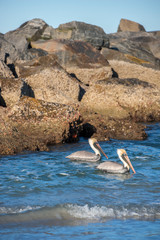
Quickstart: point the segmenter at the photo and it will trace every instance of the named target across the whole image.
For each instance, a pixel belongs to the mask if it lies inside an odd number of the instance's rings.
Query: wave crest
[[[59,205],[52,207],[43,207],[37,206],[31,207],[31,206],[15,208],[11,208],[1,207],[0,210],[0,224],[37,224],[42,223],[40,224],[61,225],[73,225],[81,223],[92,222],[106,221],[112,219],[126,219],[151,220],[160,219],[160,209],[159,205],[149,206],[129,206],[131,205],[125,206],[95,206],[91,207],[87,204],[82,206],[75,204],[65,204],[63,205]]]

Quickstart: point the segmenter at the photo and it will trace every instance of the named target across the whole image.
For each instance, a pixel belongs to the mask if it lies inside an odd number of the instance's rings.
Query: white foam
[[[69,174],[67,173],[62,173],[64,172],[58,174],[64,176],[69,176]]]
[[[138,219],[149,218],[153,219],[154,218],[160,218],[160,210],[158,211],[157,212],[157,208],[147,207],[121,207],[115,206],[117,207],[111,207],[99,206],[89,207],[87,204],[83,206],[74,205],[70,204],[71,205],[68,205],[68,213],[76,218],[85,219],[92,219],[111,218],[122,219],[133,218]]]
[[[23,213],[29,211],[35,210],[41,208],[38,206],[33,206],[35,207],[30,206],[27,206],[23,207],[0,207],[0,214],[12,214]]]
[[[56,224],[57,221],[64,221],[68,222],[70,221],[75,222],[75,220],[86,221],[90,222],[97,221],[103,221],[109,219],[128,219],[151,220],[160,219],[160,210],[159,206],[155,205],[153,207],[133,206],[95,206],[91,207],[87,204],[82,206],[75,204],[67,204],[63,205],[59,205],[52,207],[29,206],[23,207],[0,207],[0,223],[5,222],[23,222],[32,220],[39,221],[55,221]]]

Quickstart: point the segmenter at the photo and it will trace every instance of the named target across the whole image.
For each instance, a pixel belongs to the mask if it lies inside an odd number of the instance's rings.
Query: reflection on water
[[[105,173],[104,171],[103,176],[104,177],[107,179],[115,179],[121,181],[122,181],[132,178],[133,175],[135,175],[130,173],[122,174],[117,174]]]

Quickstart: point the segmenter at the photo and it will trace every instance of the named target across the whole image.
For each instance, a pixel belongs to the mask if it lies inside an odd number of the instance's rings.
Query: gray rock
[[[16,49],[21,51],[22,52],[26,51],[28,49],[29,43],[31,40],[35,40],[39,39],[47,26],[48,26],[43,20],[39,19],[33,19],[30,21],[26,22],[23,24],[17,29],[16,30],[7,32],[4,36],[4,37],[6,40],[14,45]]]
[[[79,40],[88,42],[98,49],[102,47],[109,47],[109,40],[105,33],[103,29],[97,26],[85,23],[83,22],[73,21],[71,22],[59,25],[60,26],[56,29],[50,28],[50,37],[54,39],[66,39]]]
[[[140,32],[117,32],[119,33],[108,34],[108,38],[110,39],[110,48],[118,51],[124,54],[130,55],[129,56],[131,60],[132,56],[135,57],[138,63],[141,62],[137,59],[140,59],[144,61],[140,61],[143,63],[147,66],[147,65],[151,67],[151,66],[155,68],[160,69],[160,62],[158,58],[157,57],[159,56],[158,49],[160,48],[156,48],[157,50],[156,52],[155,47],[154,48],[155,42],[159,47],[160,39],[160,38],[153,34],[154,33]]]
[[[11,70],[10,69],[0,58],[0,77],[6,78],[10,78],[14,77]]]
[[[91,68],[92,65],[98,65],[95,67],[102,66],[108,66],[108,63],[106,59],[101,55],[99,51],[95,49],[92,45],[82,41],[64,40],[51,40],[53,39],[45,41],[40,40],[40,41],[31,42],[31,46],[34,48],[43,50],[56,55],[60,64],[64,67],[69,66],[74,66],[88,68],[86,67]]]
[[[5,38],[4,40],[4,37],[0,35],[0,59],[4,61],[6,63],[11,63],[18,58],[19,54],[20,54],[12,43],[8,42]]]
[[[86,42],[82,41],[64,40],[56,40],[50,39],[52,40],[43,41],[39,41],[31,42],[31,45],[35,48],[40,48],[44,50],[49,52],[51,54],[55,54],[60,65],[64,67],[67,71],[69,73],[73,76],[74,75],[82,82],[87,85],[92,83],[95,81],[106,78],[111,77],[112,73],[111,68],[109,65],[108,61],[104,58],[102,54],[90,44]]]
[[[4,34],[2,33],[0,33],[0,38],[3,38],[4,36]]]

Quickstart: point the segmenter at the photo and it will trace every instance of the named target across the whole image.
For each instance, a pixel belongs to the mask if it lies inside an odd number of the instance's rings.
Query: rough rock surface
[[[137,123],[133,120],[129,119],[129,120],[125,119],[121,120],[116,119],[108,119],[108,116],[105,115],[105,112],[100,113],[93,110],[89,107],[86,105],[81,104],[79,108],[79,110],[83,120],[81,125],[80,132],[80,136],[87,137],[87,138],[92,136],[96,138],[100,141],[107,141],[111,138],[112,139],[139,140],[143,140],[147,138],[147,134],[145,132],[145,127],[143,124]]]
[[[3,79],[4,78],[0,79],[1,92],[1,96],[5,104],[5,106],[9,107],[10,106],[16,104],[19,100],[21,96],[22,91],[21,90],[23,85],[23,81],[21,79],[15,78],[7,78]]]
[[[48,25],[43,20],[36,18],[38,19],[33,19],[30,21],[26,22],[23,24],[17,29],[13,31],[10,31],[5,34],[4,35],[4,39],[13,44],[16,48],[18,50],[22,52],[26,50],[27,50],[29,43],[31,40],[35,40],[39,39],[45,29]]]
[[[120,23],[118,27],[118,32],[129,31],[134,32],[145,31],[145,28],[140,24],[136,22],[126,19],[122,19],[121,18]]]
[[[4,36],[0,36],[0,59],[6,63],[6,64],[10,64],[14,62],[13,61],[17,59],[19,54],[20,54],[16,49],[14,45],[6,40],[5,38],[4,40]]]
[[[0,112],[2,117],[0,119],[0,154],[12,154],[28,150],[33,151],[37,150],[44,151],[48,150],[49,145],[69,141],[76,138],[76,128],[79,117],[78,112],[71,107],[66,105],[61,104],[49,103],[31,98],[26,97],[22,97],[19,103],[15,105],[7,111],[7,108],[0,108]]]
[[[98,113],[105,115],[109,120],[112,119],[122,120],[125,119],[133,119],[138,122],[147,122],[155,120],[158,121],[160,120],[160,89],[157,89],[157,85],[150,84],[147,82],[132,78],[126,79],[128,78],[122,79],[115,78],[108,80],[100,81],[96,84],[90,87],[84,96],[82,102],[84,105]]]
[[[160,46],[159,45],[160,39],[160,38],[152,33],[142,32],[117,32],[119,33],[108,34],[108,36],[110,40],[110,49],[117,51],[125,55],[129,60],[139,64],[160,69],[160,59],[156,57],[159,56],[159,47],[157,47],[155,51],[155,49],[154,45]]]
[[[105,33],[103,29],[97,26],[85,23],[83,22],[73,21],[64,24],[58,25],[60,26],[56,29],[51,28],[51,27],[46,28],[46,29],[43,34],[42,37],[46,38],[59,39],[66,39],[79,40],[83,41],[88,42],[98,49],[102,47],[109,47],[109,40]]]
[[[136,78],[142,81],[145,81],[149,83],[149,84],[153,84],[155,87],[160,88],[160,70],[157,70],[150,68],[145,67],[140,65],[128,63],[123,61],[111,60],[109,60],[109,62],[111,66],[115,71],[117,74],[119,78]],[[152,90],[151,88],[150,90]]]
[[[10,78],[14,77],[12,72],[9,68],[5,63],[4,61],[0,60],[0,77],[6,78]]]
[[[159,52],[159,44],[160,36],[158,32],[121,32],[106,35],[101,28],[77,22],[69,23],[61,26],[56,30],[46,24],[43,20],[36,20],[34,19],[22,25],[19,29],[0,36],[0,117],[0,154],[12,154],[27,150],[48,150],[50,144],[78,141],[80,136],[87,137],[95,136],[99,140],[109,140],[110,138],[123,139],[145,139],[147,136],[145,132],[145,126],[139,122],[149,122],[160,121],[160,71],[158,70],[160,65]],[[39,40],[43,37],[51,40],[45,41]],[[109,38],[111,43],[110,49],[107,43]],[[51,39],[53,36],[57,39]]]
[[[108,78],[112,76],[112,71],[109,65],[107,60],[92,46],[88,43],[82,42],[83,41],[59,40],[49,40],[47,41],[41,41],[31,42],[31,46],[34,48],[41,48],[41,49],[49,52],[50,53],[54,53],[57,57],[58,62],[71,74],[72,74],[76,75],[77,79],[86,84],[90,84],[96,80],[101,80],[105,78]]]
[[[55,55],[48,55],[28,61],[22,64],[16,64],[16,68],[19,75],[30,88],[32,91],[30,96],[42,100],[49,102],[61,103],[66,104],[70,104],[77,103],[80,97],[81,93],[81,89],[79,83],[76,79],[71,77],[58,63]]]

